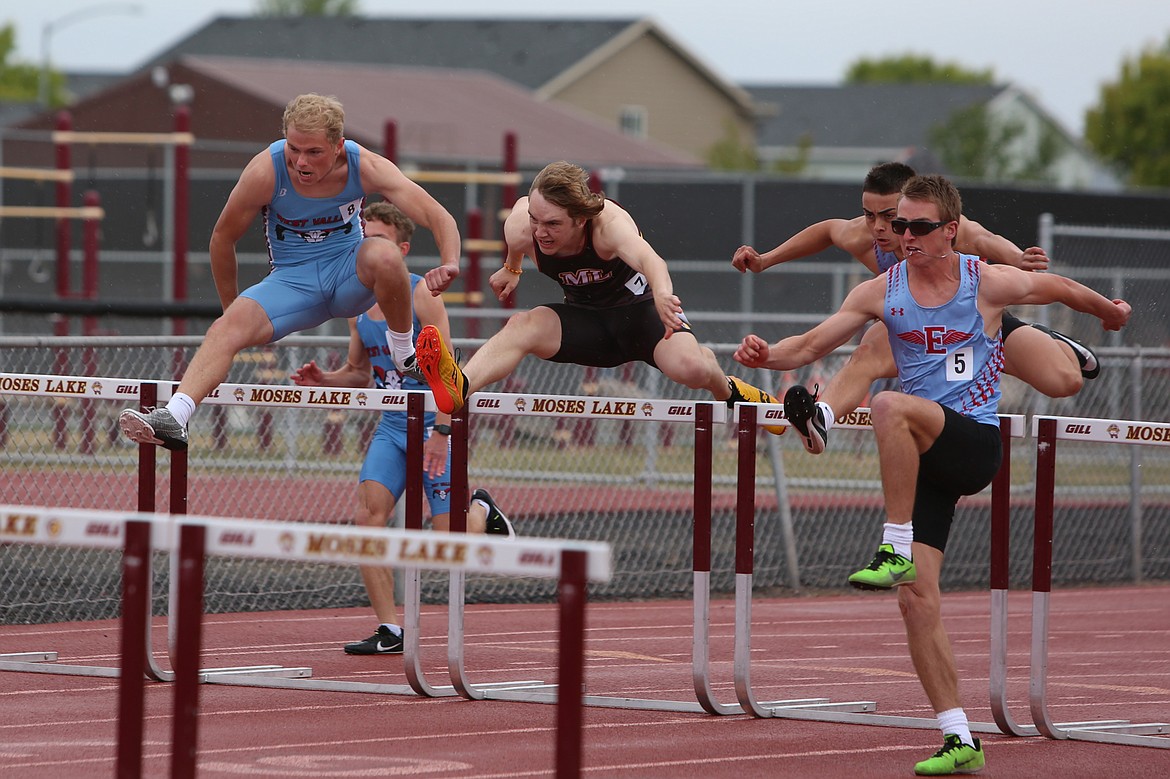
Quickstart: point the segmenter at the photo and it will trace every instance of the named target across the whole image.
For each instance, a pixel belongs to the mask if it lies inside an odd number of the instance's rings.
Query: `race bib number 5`
[[[949,353],[946,359],[946,381],[968,381],[970,377],[974,358],[973,347],[965,347]]]

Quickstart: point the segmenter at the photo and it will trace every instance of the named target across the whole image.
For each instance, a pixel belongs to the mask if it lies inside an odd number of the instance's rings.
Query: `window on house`
[[[623,106],[620,111],[619,126],[621,132],[634,137],[645,138],[647,134],[647,112],[644,106]]]

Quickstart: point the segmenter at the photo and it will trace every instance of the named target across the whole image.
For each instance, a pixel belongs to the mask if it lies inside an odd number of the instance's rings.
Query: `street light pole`
[[[50,42],[54,32],[79,22],[98,16],[117,14],[138,14],[143,9],[138,4],[128,3],[106,3],[87,8],[75,13],[62,16],[43,25],[41,37],[41,66],[38,79],[38,101],[42,108],[48,108],[50,96]]]

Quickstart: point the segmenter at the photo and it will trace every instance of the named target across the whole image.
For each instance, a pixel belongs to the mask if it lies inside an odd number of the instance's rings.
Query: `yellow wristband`
[[[503,265],[503,268],[510,272],[516,275],[520,275],[524,272],[523,269],[514,269],[505,262]]]

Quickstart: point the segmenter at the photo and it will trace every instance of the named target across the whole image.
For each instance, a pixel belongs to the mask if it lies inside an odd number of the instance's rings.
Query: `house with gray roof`
[[[184,57],[223,57],[312,62],[335,62],[489,72],[529,90],[538,100],[574,108],[629,136],[667,146],[701,159],[715,143],[730,138],[749,145],[754,143],[754,104],[747,92],[723,78],[651,18],[589,19],[286,17],[219,17],[151,58],[141,69],[148,70]],[[452,99],[448,110],[473,122],[476,114]]]
[[[316,92],[336,96],[346,109],[346,136],[376,151],[382,151],[388,123],[393,123],[397,139],[395,155],[402,166],[497,169],[502,165],[505,134],[515,132],[519,167],[535,170],[563,157],[589,168],[696,170],[704,167],[700,159],[666,145],[623,134],[580,109],[536,99],[528,90],[493,73],[476,70],[252,58],[186,56],[133,76],[70,106],[75,130],[92,131],[168,132],[171,128],[170,87],[181,83],[191,96],[191,125],[197,139],[192,151],[193,167],[240,167],[266,144],[279,137],[283,107],[299,93]],[[101,165],[132,164],[131,160],[113,158],[125,149],[101,149],[94,161]],[[39,149],[5,149],[9,154],[42,156],[41,164],[51,164],[51,147],[42,143]],[[50,129],[54,117],[44,114],[21,123],[25,129]]]
[[[991,129],[992,148],[986,151],[994,161],[987,173],[990,180],[1011,180],[1027,169],[1032,171],[1032,179],[1067,189],[1121,190],[1118,178],[1024,91],[1006,85],[920,84],[795,85],[756,84],[744,86],[760,107],[761,116],[757,130],[757,152],[764,167],[780,166],[806,178],[860,182],[871,165],[888,160],[904,161],[922,172],[942,173],[961,179],[972,174],[955,168],[939,135],[965,121],[980,121],[984,115]]]

